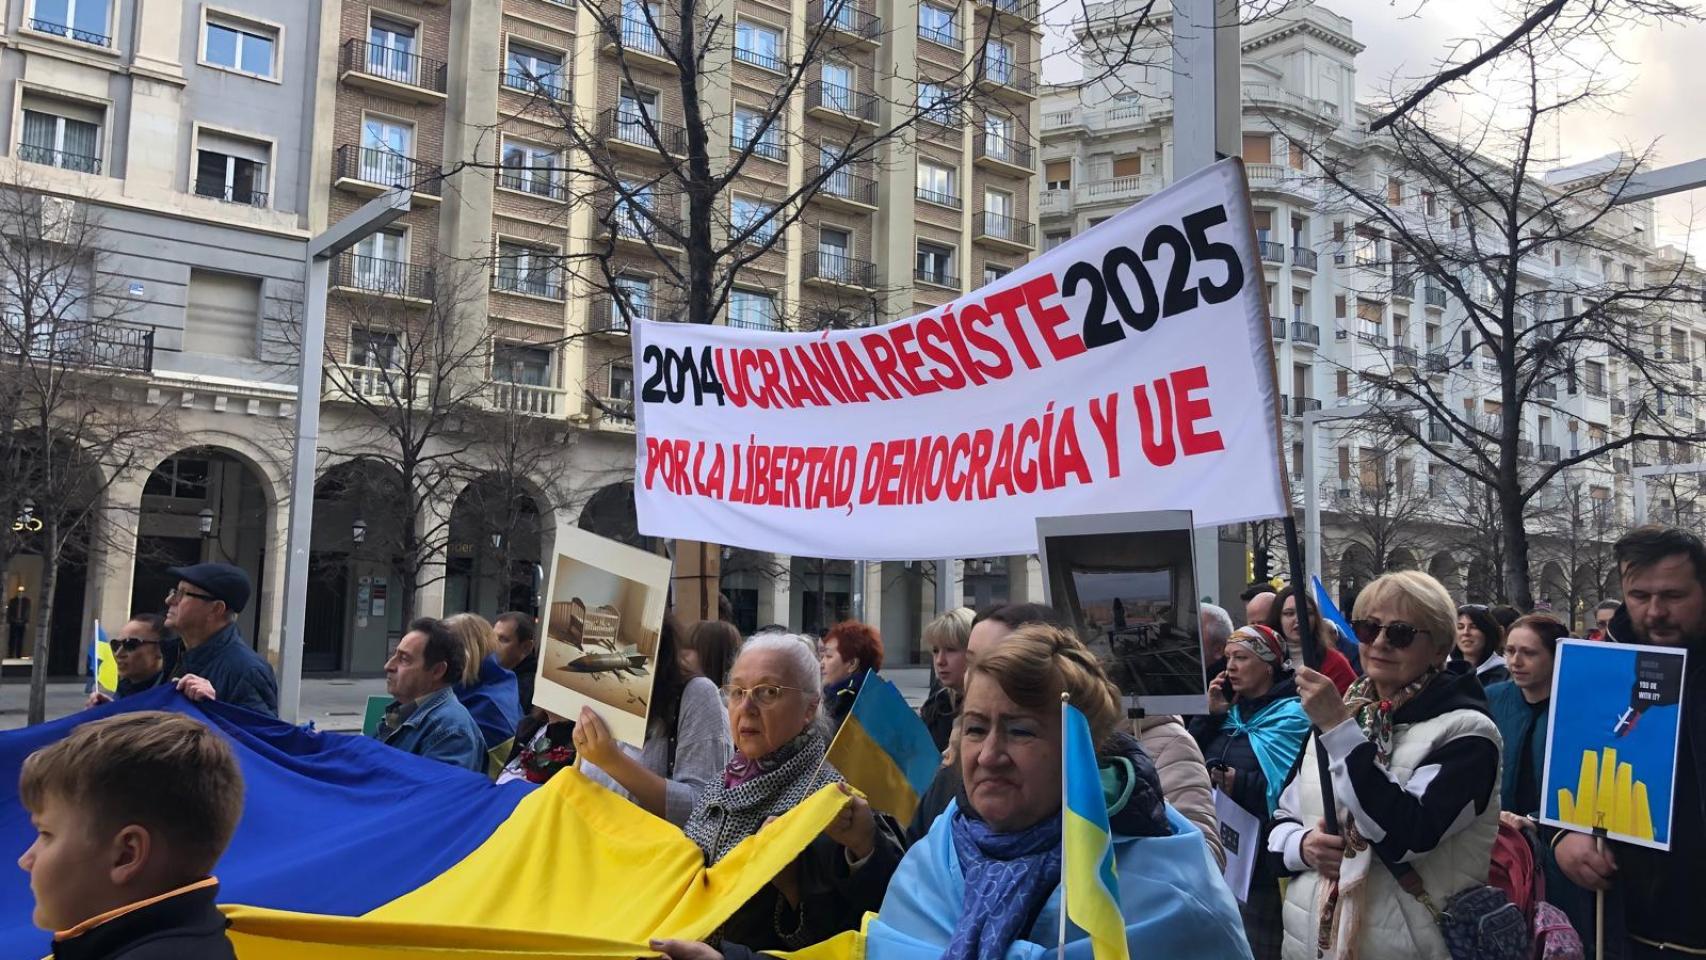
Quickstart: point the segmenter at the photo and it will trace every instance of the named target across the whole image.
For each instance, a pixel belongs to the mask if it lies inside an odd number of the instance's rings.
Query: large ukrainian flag
[[[893,816],[903,824],[910,823],[942,760],[927,727],[912,710],[897,687],[874,672],[868,672],[852,707],[825,758],[849,783],[866,795],[873,809]]]
[[[1120,911],[1111,832],[1093,740],[1085,715],[1069,704],[1063,704],[1063,876],[1067,916],[1090,936],[1095,960],[1125,960],[1129,957],[1125,922]]]

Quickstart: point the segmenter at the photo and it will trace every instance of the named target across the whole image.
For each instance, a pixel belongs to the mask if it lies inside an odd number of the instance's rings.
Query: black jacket
[[[1226,714],[1193,716],[1188,728],[1202,751],[1205,761],[1211,770],[1220,767],[1231,767],[1236,773],[1230,799],[1259,820],[1266,822],[1270,819],[1267,807],[1268,782],[1248,737],[1235,735],[1225,728]],[[1261,697],[1250,701],[1239,701],[1232,706],[1244,716],[1252,716],[1276,701],[1298,696],[1294,677],[1288,673]]]
[[[945,687],[940,687],[933,691],[924,702],[919,711],[920,717],[929,731],[939,751],[946,751],[957,714],[957,705],[953,691]]]
[[[524,718],[528,715],[532,708],[538,663],[538,656],[535,652],[523,660],[514,669],[517,685],[518,699],[520,706],[520,716]]]
[[[235,960],[235,953],[226,935],[227,922],[216,906],[218,886],[214,884],[173,895],[163,900],[118,916],[67,939],[54,941],[52,956],[59,960]]]

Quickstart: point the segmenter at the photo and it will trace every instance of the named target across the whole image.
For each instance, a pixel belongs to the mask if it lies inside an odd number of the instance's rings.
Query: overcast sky
[[[1612,111],[1578,111],[1545,138],[1564,162],[1578,162],[1628,148],[1643,149],[1656,140],[1659,164],[1706,158],[1706,120],[1699,76],[1706,57],[1706,24],[1681,28],[1631,30],[1621,39],[1619,52],[1628,62],[1617,67],[1623,88]],[[1439,61],[1452,53],[1456,39],[1496,35],[1483,21],[1494,5],[1484,0],[1407,0],[1396,5],[1388,0],[1332,0],[1322,5],[1352,20],[1354,36],[1367,47],[1357,58],[1359,96],[1367,100],[1385,93],[1395,82],[1401,89],[1434,72]],[[1658,226],[1659,242],[1686,245],[1697,259],[1706,260],[1706,188],[1660,201]],[[1045,57],[1045,80],[1070,81],[1076,71],[1063,57]],[[1045,55],[1069,43],[1053,29],[1045,42]]]

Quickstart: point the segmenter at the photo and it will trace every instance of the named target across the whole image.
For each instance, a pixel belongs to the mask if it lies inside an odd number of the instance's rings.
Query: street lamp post
[[[285,593],[283,600],[283,640],[280,665],[279,716],[289,723],[298,721],[307,594],[308,558],[312,531],[314,474],[318,434],[330,260],[409,212],[414,196],[410,189],[394,189],[373,200],[308,241],[304,257],[304,305],[302,325],[302,350],[297,388],[296,435],[293,456]]]

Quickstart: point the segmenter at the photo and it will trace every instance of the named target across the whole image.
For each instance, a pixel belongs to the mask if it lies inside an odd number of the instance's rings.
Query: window
[[[1052,232],[1044,235],[1044,251],[1051,250],[1067,242],[1071,237],[1070,231],[1063,231],[1061,232]]]
[[[1018,159],[1017,143],[1014,138],[1016,124],[1012,118],[992,113],[984,117],[984,155],[997,159],[1012,162]]]
[[[1359,298],[1357,306],[1357,313],[1359,321],[1359,333],[1372,337],[1378,337],[1382,335],[1384,304]]]
[[[615,279],[614,289],[617,296],[627,306],[626,316],[644,320],[655,319],[653,285],[651,279],[622,274]],[[622,316],[612,319],[618,322],[624,322]]]
[[[952,126],[956,124],[958,116],[958,108],[954,101],[955,93],[951,88],[943,84],[929,81],[918,81],[918,107],[922,120],[941,126]]]
[[[261,296],[261,283],[258,278],[192,268],[187,293],[183,342],[187,352],[251,359],[257,357]]]
[[[665,56],[666,52],[657,28],[662,24],[663,15],[660,3],[638,0],[622,0],[620,30],[622,47],[657,56]]]
[[[655,200],[655,189],[653,185],[637,181],[623,180],[621,185],[624,196],[618,200],[614,211],[613,222],[618,233],[629,238],[649,238],[653,232],[653,215],[656,209]]]
[[[563,173],[557,152],[551,148],[506,138],[503,144],[499,185],[506,189],[521,191],[554,199],[564,199]]]
[[[349,356],[351,365],[376,369],[399,369],[402,364],[400,341],[398,333],[367,328],[352,330]]]
[[[210,465],[207,459],[174,456],[164,461],[150,473],[143,491],[144,495],[158,496],[205,501],[208,497]]]
[[[1071,174],[1072,160],[1048,161],[1045,165],[1045,173],[1046,189],[1053,190],[1065,190],[1071,188]]]
[[[782,163],[785,159],[780,137],[782,122],[782,117],[767,118],[761,111],[737,105],[734,116],[734,145],[736,150],[746,149],[750,144],[752,154]],[[769,127],[761,129],[767,119],[771,120]]]
[[[1349,372],[1344,370],[1338,370],[1335,375],[1335,387],[1336,397],[1343,398],[1349,397],[1350,393],[1349,378]]]
[[[850,231],[842,228],[820,228],[817,259],[818,276],[826,279],[849,282],[854,279],[854,262],[852,256],[852,237]]]
[[[852,165],[844,162],[845,153],[843,148],[824,142],[820,147],[819,165],[821,170],[831,171],[826,179],[822,180],[822,189],[828,194],[842,198],[857,199],[870,202],[868,194],[855,197],[855,176]]]
[[[752,231],[745,241],[757,245],[769,244],[777,238],[779,227],[775,215],[776,205],[755,199],[736,196],[732,199],[731,231],[738,236]]]
[[[208,63],[230,70],[265,78],[276,77],[275,52],[277,41],[277,30],[237,21],[216,20],[210,16],[205,26],[203,59]]]
[[[549,249],[501,239],[498,244],[496,285],[499,290],[553,299],[561,299],[561,287],[557,277],[555,252]]]
[[[1292,320],[1298,322],[1308,322],[1309,318],[1308,306],[1309,302],[1308,291],[1294,289],[1292,296]]]
[[[984,200],[984,233],[988,236],[1016,240],[1019,226],[1015,218],[1016,208],[1013,193],[986,188]]]
[[[1293,441],[1291,448],[1291,474],[1294,479],[1302,479],[1304,472],[1304,459],[1303,444],[1299,441]]]
[[[1437,198],[1436,194],[1430,191],[1423,191],[1422,195],[1425,212],[1428,216],[1433,216],[1437,215]]]
[[[1307,219],[1293,216],[1291,220],[1291,243],[1293,247],[1301,250],[1309,247],[1307,227],[1308,223]]]
[[[1306,153],[1302,144],[1294,139],[1288,142],[1288,165],[1295,170],[1302,171],[1306,169]]]
[[[1111,170],[1111,176],[1116,179],[1132,177],[1138,177],[1141,173],[1142,154],[1131,154],[1114,158]]]
[[[1429,463],[1427,471],[1427,495],[1436,497],[1445,495],[1447,478],[1445,465],[1437,463]]]
[[[1257,209],[1253,211],[1255,233],[1259,243],[1264,244],[1271,241],[1273,211],[1264,209]]]
[[[31,29],[99,46],[110,46],[109,25],[109,0],[35,0],[32,17],[27,24]]]
[[[927,161],[919,160],[917,170],[917,198],[938,205],[958,208],[959,202],[956,186],[956,169]]]
[[[1334,300],[1334,317],[1337,319],[1344,319],[1347,315],[1347,299],[1345,295],[1335,295]]]
[[[387,229],[372,234],[360,240],[352,250],[350,284],[359,289],[380,292],[402,293],[406,288],[407,270],[406,235],[402,229]]]
[[[257,207],[267,207],[267,162],[270,156],[269,145],[235,137],[204,131],[198,135],[193,190],[197,195]]]
[[[958,281],[953,272],[954,249],[948,246],[925,241],[918,241],[916,249],[916,276],[919,281],[946,287],[958,287]]]
[[[750,329],[773,330],[777,328],[777,323],[774,298],[769,294],[753,291],[735,289],[730,292],[728,304],[728,325]]]
[[[1244,134],[1242,140],[1242,156],[1246,163],[1272,163],[1272,136],[1267,134]]]
[[[414,129],[412,125],[386,118],[369,116],[363,123],[358,177],[363,181],[391,186],[409,183],[412,178],[412,149]]]
[[[782,31],[770,26],[743,19],[738,22],[736,28],[734,57],[738,60],[767,70],[782,72],[786,66],[781,54],[783,43]]]
[[[987,43],[984,54],[984,75],[992,82],[1003,85],[1011,84],[1014,80],[1016,73],[1014,65],[1016,57],[1013,45],[1005,41],[992,40]]]
[[[839,61],[825,60],[820,68],[819,91],[820,101],[823,105],[848,115],[860,115],[861,104],[855,90],[855,71],[851,65]]]
[[[564,61],[561,54],[511,41],[508,46],[504,85],[513,89],[537,93],[554,100],[564,99],[563,74]]]
[[[553,386],[550,375],[551,351],[542,348],[510,344],[495,344],[493,351],[491,380],[499,382],[545,387]]]
[[[1350,452],[1348,448],[1342,446],[1337,448],[1338,470],[1339,478],[1343,485],[1348,489],[1348,482],[1350,478]]]
[[[625,88],[620,93],[618,103],[618,138],[628,142],[651,145],[653,140],[645,127],[648,120],[656,122],[658,102],[657,95],[650,91],[639,91]]]
[[[419,59],[416,55],[416,32],[414,26],[374,15],[370,22],[367,55],[367,72],[372,75],[411,85],[419,83]]]
[[[620,401],[633,401],[633,370],[630,364],[616,363],[610,367],[608,399]]]
[[[1000,280],[1006,276],[1011,272],[1011,268],[992,264],[986,264],[983,272],[982,283],[986,285],[994,283]]]
[[[1396,178],[1388,178],[1387,185],[1387,201],[1389,205],[1401,205],[1403,201],[1403,190],[1401,181]]]
[[[919,36],[923,39],[945,46],[958,48],[959,44],[954,9],[927,2],[919,4]]]
[[[101,128],[98,122],[92,122],[96,111],[78,104],[51,102],[38,101],[38,108],[26,107],[23,112],[23,129],[18,155],[21,160],[87,173],[99,173],[101,168],[100,153]]]
[[[1452,229],[1459,229],[1461,222],[1460,212],[1454,209],[1450,212],[1449,219],[1449,224]]]

